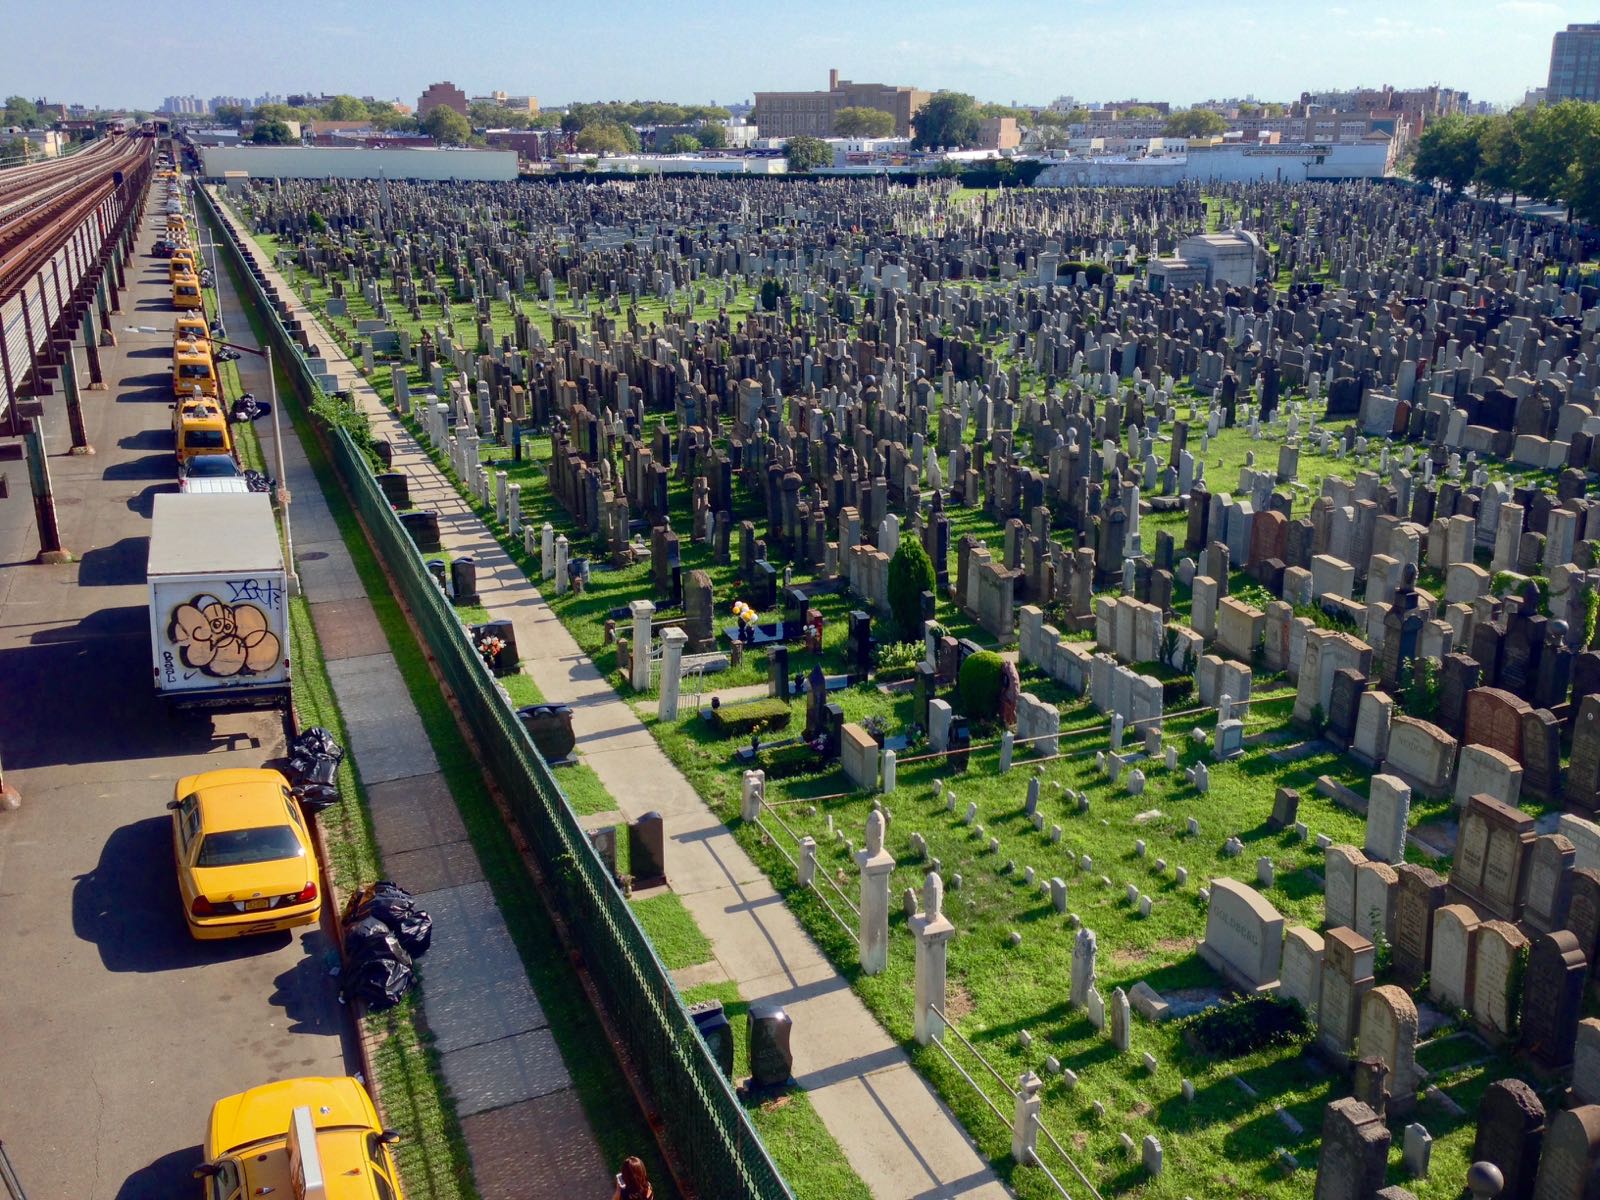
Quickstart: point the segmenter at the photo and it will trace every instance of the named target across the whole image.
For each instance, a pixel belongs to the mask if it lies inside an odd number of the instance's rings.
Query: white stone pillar
[[[494,472],[494,481],[496,516],[497,520],[503,525],[507,522],[508,487],[509,481],[508,473],[502,470]]]
[[[541,550],[539,539],[539,531],[530,525],[522,528],[524,551],[531,556],[540,556]]]
[[[859,909],[859,950],[862,972],[869,975],[881,974],[887,967],[889,879],[896,860],[883,848],[884,820],[883,813],[875,808],[868,816],[866,826],[866,846],[855,856],[860,872]]]
[[[801,887],[811,887],[814,881],[817,865],[816,843],[814,838],[808,835],[800,839],[801,856],[798,871],[798,881]]]
[[[480,439],[476,433],[469,432],[463,442],[466,469],[465,475],[468,480],[476,478],[481,463],[480,458]]]
[[[564,594],[568,591],[569,583],[567,571],[568,543],[563,534],[556,539],[553,558],[556,591],[558,595]]]
[[[915,939],[915,996],[914,1031],[917,1042],[923,1045],[942,1038],[944,1023],[932,1009],[935,1005],[941,1012],[945,1010],[947,973],[947,944],[955,932],[955,926],[942,912],[943,884],[938,872],[928,872],[923,885],[923,911],[912,917],[910,923]]]
[[[442,402],[435,402],[430,409],[433,421],[433,440],[437,448],[443,448],[447,436],[448,424],[449,406]]]
[[[1014,734],[1010,730],[1006,730],[1002,735],[999,754],[999,773],[1007,773],[1011,769],[1015,742]]]
[[[508,493],[508,527],[511,535],[515,536],[521,533],[523,528],[521,509],[521,497],[522,485],[518,483],[509,484]]]
[[[759,820],[764,799],[764,770],[751,770],[743,772],[741,802],[741,819],[748,823],[753,823]]]
[[[1026,1071],[1020,1076],[1017,1087],[1011,1151],[1013,1159],[1020,1164],[1028,1165],[1034,1161],[1038,1134],[1038,1115],[1043,1104],[1038,1094],[1041,1086],[1041,1080],[1030,1071]]]
[[[553,578],[555,574],[554,559],[554,551],[555,535],[553,526],[547,521],[542,527],[540,537],[541,578],[547,580]]]
[[[884,794],[892,793],[896,786],[896,770],[897,756],[894,750],[885,748],[882,752],[882,776],[881,789]]]
[[[630,683],[636,692],[644,693],[650,689],[650,654],[652,643],[652,622],[655,606],[651,600],[636,600],[629,603],[632,620],[632,635],[630,645],[632,658]]]
[[[670,627],[663,631],[663,652],[658,704],[658,718],[664,722],[677,720],[682,669],[682,656],[689,636],[680,628]]]

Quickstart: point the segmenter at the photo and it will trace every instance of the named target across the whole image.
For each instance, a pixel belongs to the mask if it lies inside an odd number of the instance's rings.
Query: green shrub
[[[1068,282],[1075,280],[1077,272],[1083,271],[1090,286],[1095,286],[1100,283],[1105,273],[1105,268],[1102,264],[1072,260],[1060,263],[1058,267],[1058,278],[1065,277]]]
[[[1272,1045],[1290,1045],[1308,1038],[1310,1030],[1305,1014],[1298,1004],[1266,995],[1256,995],[1204,1011],[1191,1019],[1188,1032],[1203,1049],[1212,1054],[1227,1057],[1239,1057]]]
[[[916,640],[922,636],[921,593],[934,589],[936,581],[934,565],[923,546],[914,536],[903,536],[888,568],[887,588],[889,604],[897,632],[903,640]]]
[[[790,704],[782,699],[773,697],[722,705],[713,710],[713,724],[726,736],[746,737],[751,734],[786,728],[790,722],[792,714]]]
[[[991,719],[998,713],[1004,661],[999,653],[991,651],[978,651],[968,656],[962,664],[959,673],[959,690],[965,715],[975,719]]]
[[[787,292],[787,286],[775,279],[767,279],[762,282],[760,290],[760,300],[762,309],[769,312],[777,310],[780,297]]]

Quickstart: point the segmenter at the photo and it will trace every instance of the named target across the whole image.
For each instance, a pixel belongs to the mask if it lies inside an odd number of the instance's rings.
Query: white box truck
[[[288,704],[291,695],[287,580],[278,530],[266,494],[163,494],[155,496],[147,570],[154,687],[173,706],[243,707]]]

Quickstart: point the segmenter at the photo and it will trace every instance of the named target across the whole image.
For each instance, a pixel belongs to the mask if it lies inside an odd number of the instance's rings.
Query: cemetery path
[[[285,482],[293,496],[294,554],[302,588],[349,739],[348,750],[365,789],[386,874],[412,892],[434,921],[433,949],[418,962],[423,1008],[472,1160],[475,1185],[484,1200],[561,1200],[574,1195],[609,1195],[611,1174],[504,918],[500,913],[394,656],[298,438],[285,436]],[[241,341],[254,340],[226,274],[217,291],[226,324]],[[244,386],[266,394],[265,365],[250,356],[238,361]],[[268,462],[276,461],[271,423],[263,422],[259,429]]]
[[[524,666],[548,702],[572,705],[578,749],[629,821],[654,810],[666,819],[668,880],[711,942],[716,960],[746,1000],[781,1002],[792,1017],[796,1078],[852,1167],[879,1200],[937,1196],[946,1200],[1000,1200],[1011,1195],[948,1108],[809,937],[731,833],[661,750],[644,724],[585,655],[537,590],[264,254],[264,273],[288,301],[292,315],[317,331],[329,372],[370,418],[375,436],[387,437],[393,447],[392,469],[407,473],[413,504],[438,512],[442,544],[451,555],[475,558],[480,602],[494,618],[512,620]],[[221,208],[241,239],[249,236],[225,205]]]

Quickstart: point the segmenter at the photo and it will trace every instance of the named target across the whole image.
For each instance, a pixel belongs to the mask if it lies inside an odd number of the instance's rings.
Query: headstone
[[[1545,1138],[1546,1111],[1531,1085],[1519,1079],[1505,1079],[1489,1084],[1479,1105],[1472,1160],[1492,1163],[1504,1176],[1504,1190],[1500,1192],[1501,1200],[1532,1200],[1536,1176]]]
[[[1200,957],[1237,987],[1245,991],[1263,991],[1272,988],[1278,980],[1282,952],[1284,920],[1275,908],[1252,888],[1227,878],[1213,880],[1205,937],[1198,947]]]
[[[1371,1200],[1384,1184],[1391,1136],[1383,1120],[1369,1107],[1350,1096],[1328,1103],[1323,1124],[1314,1200]]]

